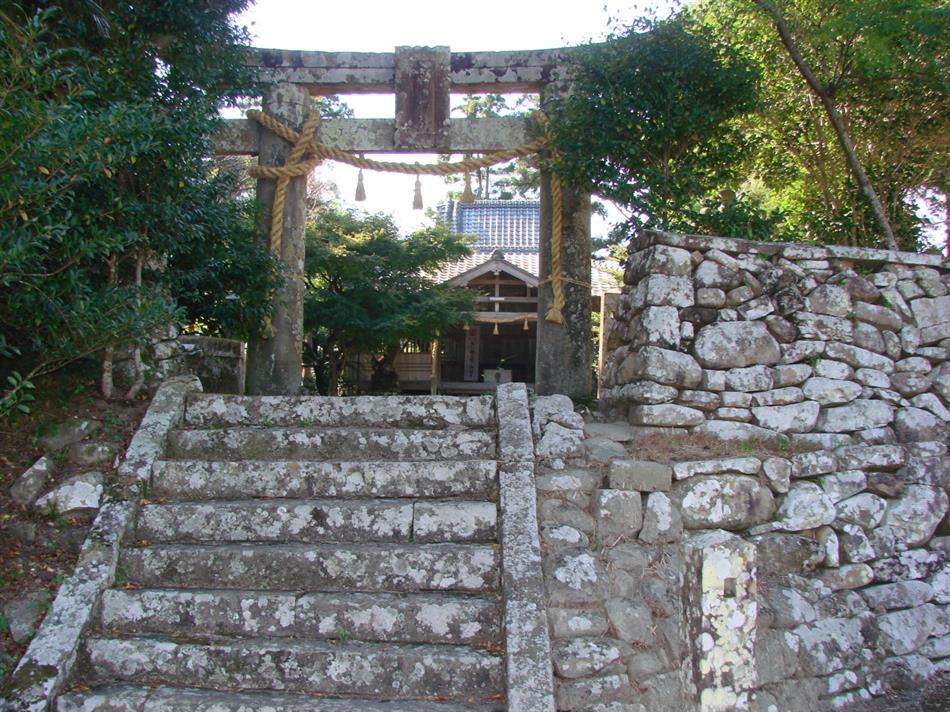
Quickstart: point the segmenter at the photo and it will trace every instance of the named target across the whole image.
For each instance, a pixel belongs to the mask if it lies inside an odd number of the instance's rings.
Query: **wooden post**
[[[440,383],[440,346],[438,338],[432,340],[431,349],[431,353],[430,390],[432,395],[437,395]]]
[[[603,372],[603,367],[608,347],[608,343],[614,327],[616,310],[620,294],[616,293],[602,293],[600,301],[600,330],[598,356],[598,383],[596,383],[598,399],[600,396],[600,377]]]
[[[566,394],[576,401],[589,399],[592,392],[592,356],[591,291],[589,286],[591,278],[590,194],[562,184],[562,208],[563,232],[561,250],[561,274],[572,281],[562,282],[565,298],[562,323],[549,322],[545,317],[553,301],[551,278],[552,223],[553,211],[550,174],[542,171],[540,192],[541,202],[540,226],[541,237],[536,366],[536,389],[539,394]]]
[[[251,394],[295,394],[299,392],[302,380],[304,236],[306,209],[306,176],[291,179],[287,188],[283,218],[283,230],[280,251],[285,282],[275,296],[275,310],[272,318],[273,336],[263,335],[251,341],[248,346],[246,393]],[[268,91],[263,100],[263,111],[299,130],[307,117],[311,101],[308,93],[293,84],[278,84]],[[267,130],[260,130],[259,164],[263,166],[283,165],[293,147]],[[258,179],[257,196],[261,211],[258,223],[258,238],[268,245],[272,210],[276,184],[276,179]]]

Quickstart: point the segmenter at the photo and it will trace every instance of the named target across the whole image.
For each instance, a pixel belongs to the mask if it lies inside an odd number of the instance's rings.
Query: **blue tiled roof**
[[[470,204],[459,203],[452,200],[437,207],[442,219],[453,232],[477,236],[478,240],[472,247],[477,252],[491,252],[499,249],[506,253],[523,252],[538,252],[540,241],[540,201],[480,200]]]

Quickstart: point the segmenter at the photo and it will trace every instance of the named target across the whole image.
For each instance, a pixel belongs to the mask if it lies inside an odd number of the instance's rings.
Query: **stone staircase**
[[[114,587],[104,592],[98,626],[82,643],[71,687],[57,699],[58,710],[265,710],[431,712],[504,710],[505,670],[498,534],[497,442],[493,398],[405,397],[328,399],[324,398],[245,397],[195,394],[189,398],[183,428],[171,431],[164,459],[155,464],[149,492],[120,556]]]

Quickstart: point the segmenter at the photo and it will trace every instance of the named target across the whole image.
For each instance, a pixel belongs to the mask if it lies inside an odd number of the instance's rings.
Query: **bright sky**
[[[260,0],[238,19],[251,29],[254,47],[331,51],[392,52],[397,45],[448,46],[455,52],[556,48],[604,38],[611,16],[626,22],[640,14],[636,0],[428,0],[354,0],[330,3],[295,0]],[[367,202],[352,203],[356,185],[356,169],[332,163],[318,171],[318,177],[328,178],[338,184],[341,201],[372,211],[393,212],[404,231],[425,223],[422,211],[412,211],[414,177],[364,171]],[[360,118],[384,118],[394,116],[394,96],[357,95],[344,98]],[[432,207],[445,200],[447,188],[442,178],[422,176],[424,206]],[[406,156],[396,160],[435,162],[436,156]],[[594,235],[606,234],[609,225],[595,218]],[[667,6],[666,0],[661,0],[653,5]]]

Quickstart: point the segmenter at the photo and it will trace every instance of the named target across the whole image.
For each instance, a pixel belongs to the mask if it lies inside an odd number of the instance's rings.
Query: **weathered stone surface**
[[[903,656],[891,657],[884,660],[884,681],[894,690],[920,690],[926,683],[936,672],[935,666],[926,657],[916,654]]]
[[[891,358],[899,358],[900,354],[899,339],[891,332],[882,332],[875,326],[862,322],[856,322],[853,329],[853,342],[855,346],[877,353],[885,353]]]
[[[726,297],[727,304],[731,307],[736,307],[745,303],[752,299],[756,293],[747,285],[742,285],[727,292]],[[737,310],[737,319],[739,311]]]
[[[786,531],[798,531],[815,528],[822,525],[830,524],[836,519],[836,512],[834,504],[824,493],[817,484],[810,482],[793,482],[790,486],[788,492],[781,501],[774,517],[777,527]]]
[[[807,364],[782,364],[774,366],[772,370],[774,378],[774,387],[781,388],[799,385],[803,383],[812,376],[814,371],[813,367]]]
[[[647,497],[646,506],[644,510],[643,523],[639,536],[641,541],[651,544],[660,544],[678,541],[682,537],[683,529],[682,517],[678,508],[667,494],[660,492],[653,492]]]
[[[848,403],[859,397],[863,391],[861,385],[852,381],[832,379],[821,377],[812,377],[805,382],[802,389],[806,397],[822,405],[832,405]]]
[[[823,358],[817,360],[814,367],[814,371],[816,376],[829,379],[848,380],[852,378],[854,374],[854,368],[843,362]]]
[[[946,513],[948,505],[948,497],[946,492],[939,488],[922,485],[912,484],[906,486],[899,498],[889,502],[883,521],[884,526],[888,527],[906,547],[910,548],[924,544],[933,534],[937,526]]]
[[[49,602],[49,593],[44,591],[36,591],[23,594],[9,601],[3,606],[2,613],[6,622],[9,635],[16,643],[23,644],[29,641],[37,630],[40,618]]]
[[[860,526],[844,523],[837,523],[836,527],[841,555],[844,561],[854,563],[862,563],[870,561],[876,557],[876,553],[867,534]]]
[[[37,499],[33,507],[42,511],[52,509],[62,514],[99,509],[103,492],[103,475],[98,472],[87,472],[67,479],[48,493]]]
[[[784,387],[752,394],[753,403],[758,406],[778,406],[799,403],[805,399],[802,390],[796,387]]]
[[[675,463],[672,467],[673,474],[678,481],[692,476],[725,473],[738,473],[752,475],[757,474],[761,467],[760,459],[753,457],[730,457],[705,460],[686,461]]]
[[[353,429],[349,428],[239,428],[179,430],[169,433],[169,454],[178,459],[201,458],[206,452],[214,452],[218,460],[291,459],[305,460],[318,459],[342,459],[350,455],[356,447],[368,459],[403,459],[426,460],[494,458],[496,449],[494,433],[476,430]]]
[[[878,617],[879,641],[885,651],[895,655],[904,655],[915,651],[927,638],[935,626],[938,610],[933,604],[926,604],[918,607],[889,612]]]
[[[865,648],[865,641],[862,632],[862,620],[858,618],[831,618],[796,627],[794,631],[800,642],[800,661],[805,672],[811,675],[826,675],[845,669],[855,669],[863,663],[863,652]]]
[[[782,343],[781,348],[782,355],[781,364],[793,364],[798,363],[804,360],[816,357],[824,352],[826,344],[824,341],[799,340],[789,343]]]
[[[699,434],[707,434],[724,441],[741,441],[754,439],[767,441],[776,437],[776,432],[745,422],[736,422],[725,420],[709,420],[696,427],[693,432]]]
[[[732,289],[740,283],[741,277],[738,268],[734,266],[723,265],[711,260],[704,260],[694,271],[693,279],[697,287],[706,288],[717,288],[727,290]]]
[[[930,393],[924,393],[912,398],[911,401],[914,407],[928,411],[944,422],[950,422],[950,410],[942,404],[938,397]]]
[[[603,437],[619,443],[629,442],[635,439],[636,434],[629,424],[621,422],[613,422],[605,423],[593,422],[584,424],[584,428],[585,436],[589,438],[596,437]]]
[[[872,471],[867,474],[867,489],[872,492],[879,495],[890,498],[896,498],[902,493],[906,484],[898,473],[888,472],[880,472]]]
[[[727,475],[697,476],[678,483],[674,489],[680,501],[684,526],[690,529],[706,528],[743,529],[767,521],[776,509],[771,492],[754,478],[738,475]]]
[[[573,403],[570,398],[562,394],[539,396],[532,405],[531,420],[532,431],[536,438],[546,431],[547,426],[553,423],[572,430],[583,430],[584,426],[583,418],[574,409]]]
[[[800,335],[796,326],[790,321],[784,317],[773,314],[765,318],[765,322],[768,330],[779,342],[785,344],[793,342]]]
[[[642,526],[642,504],[640,492],[622,490],[607,489],[594,491],[592,509],[595,518],[598,537],[604,543],[613,542],[620,538],[633,539]]]
[[[705,417],[702,411],[684,406],[673,404],[659,404],[655,405],[635,405],[630,408],[629,416],[632,423],[638,425],[665,427],[689,427],[699,425],[705,421]]]
[[[922,581],[903,581],[895,583],[883,584],[864,588],[861,593],[871,609],[882,610],[890,610],[919,607],[933,599],[934,591],[930,585]]]
[[[820,545],[815,539],[788,533],[771,532],[750,538],[757,547],[757,566],[762,573],[773,576],[783,576],[787,574],[800,575],[812,571],[822,562],[825,557]]]
[[[82,419],[72,419],[56,425],[51,433],[40,436],[37,440],[37,445],[46,453],[55,452],[67,447],[72,444],[93,436],[102,430],[102,423],[96,420]]]
[[[906,442],[929,441],[938,441],[947,438],[947,425],[931,412],[918,408],[910,407],[898,409],[895,420],[895,429],[899,440]]]
[[[244,588],[249,566],[256,570],[256,585],[261,588],[327,590],[380,590],[399,591],[430,590],[487,591],[497,589],[499,552],[490,545],[462,544],[430,544],[425,547],[397,544],[229,544],[192,546],[162,545],[124,549],[121,558],[130,582],[146,587],[151,586],[190,588]]]
[[[935,298],[923,298],[914,300],[911,304],[911,308],[916,324],[920,328],[930,327],[950,321],[950,296],[942,296]]]
[[[711,392],[698,390],[685,390],[680,392],[677,402],[677,404],[706,411],[715,411],[721,404],[720,394]]]
[[[719,308],[725,305],[726,299],[725,292],[719,288],[697,287],[696,292],[696,305],[702,307]]]
[[[772,490],[777,493],[783,493],[787,492],[789,488],[792,468],[790,460],[782,458],[771,457],[763,460],[763,471]]]
[[[816,429],[825,432],[836,433],[851,432],[886,426],[894,421],[894,407],[882,401],[862,399],[857,399],[847,405],[828,408],[822,411],[817,421]]]
[[[843,361],[854,368],[868,368],[878,370],[888,374],[893,373],[894,369],[894,363],[892,359],[861,348],[847,344],[835,342],[829,342],[826,347],[824,353],[829,358]]]
[[[104,592],[102,602],[102,625],[109,629],[121,629],[125,634],[175,636],[186,626],[192,635],[232,635],[336,639],[341,629],[360,641],[465,644],[493,643],[502,639],[500,604],[491,597],[471,596],[463,599],[444,594],[417,593],[411,596],[382,593],[315,593],[227,591],[194,591],[167,589],[128,590],[111,589]]]
[[[824,284],[815,289],[807,296],[807,303],[810,310],[818,314],[823,314],[841,317],[847,316],[852,310],[852,303],[851,296],[845,288],[831,284]]]
[[[838,517],[841,521],[858,525],[866,529],[872,529],[879,525],[888,506],[887,501],[873,494],[865,492],[840,501],[836,505]]]
[[[588,678],[561,681],[557,689],[557,708],[563,710],[597,709],[614,701],[630,698],[634,693],[626,673],[615,673]]]
[[[578,638],[563,640],[554,645],[553,652],[553,661],[555,670],[560,677],[570,679],[594,675],[615,662],[621,659],[625,651],[619,644],[608,639]]]
[[[546,525],[557,525],[561,524],[569,526],[588,534],[593,534],[595,525],[593,517],[577,505],[563,499],[556,499],[551,496],[542,500],[539,509],[539,517],[541,522]]]
[[[543,458],[563,458],[575,456],[580,453],[583,439],[583,430],[568,428],[553,422],[545,426],[544,434],[536,444],[536,454]]]
[[[142,638],[114,639],[93,637],[87,643],[88,657],[94,679],[113,679],[132,682],[148,681],[194,687],[205,685],[210,678],[229,689],[267,689],[277,675],[284,690],[311,693],[360,695],[370,697],[413,697],[438,688],[448,699],[463,701],[472,696],[490,695],[504,686],[504,664],[500,658],[473,648],[436,649],[432,646],[399,646],[317,641],[222,641],[203,644]],[[405,676],[400,670],[417,670],[416,676]]]
[[[750,423],[752,419],[752,414],[750,409],[746,408],[724,407],[722,408],[717,408],[713,415],[717,420],[734,421],[745,423]]]
[[[678,390],[674,387],[657,383],[647,380],[627,384],[622,387],[619,394],[621,398],[638,403],[658,404],[673,401],[678,394]]]
[[[835,569],[825,569],[821,574],[820,578],[821,582],[833,591],[858,589],[867,585],[873,581],[873,572],[869,565],[862,563],[847,564]]]
[[[761,322],[729,322],[708,325],[702,328],[697,335],[694,344],[694,350],[697,360],[704,366],[710,368],[729,368],[744,367],[756,364],[775,364],[781,359],[781,353],[778,343]]]
[[[694,305],[694,297],[693,280],[687,276],[671,276],[660,274],[652,274],[639,281],[630,294],[630,303],[633,308],[637,309],[647,306],[657,306],[688,307]]]
[[[585,636],[601,636],[607,633],[608,623],[605,611],[594,609],[583,609],[561,608],[548,608],[548,617],[552,626],[552,630],[554,638],[571,638]]]
[[[771,300],[767,295],[763,295],[750,300],[738,307],[738,311],[743,319],[750,320],[761,319],[766,316],[773,313],[775,309]]]
[[[680,336],[680,323],[678,311],[674,306],[657,306],[645,308],[631,319],[628,332],[630,337],[630,346],[636,347],[646,344],[667,348],[678,348]]]
[[[924,392],[930,389],[932,383],[931,379],[928,375],[914,372],[899,372],[892,375],[890,380],[893,389],[897,391],[906,398],[909,398]]]
[[[538,475],[535,481],[536,489],[540,492],[548,492],[552,493],[567,492],[578,490],[590,491],[600,486],[603,478],[601,473],[587,470],[573,469]]]
[[[80,442],[70,445],[67,452],[67,459],[69,463],[77,467],[90,467],[112,462],[119,450],[115,445],[98,442]]]
[[[875,574],[875,579],[880,582],[893,582],[927,578],[941,566],[944,560],[943,552],[935,552],[922,549],[911,549],[890,557],[879,559],[870,563]],[[878,530],[874,534],[876,535],[883,530]]]
[[[560,550],[545,558],[543,566],[549,601],[554,605],[577,604],[587,604],[590,600],[602,598],[606,583],[606,571],[601,560],[586,548]]]
[[[798,433],[809,432],[814,428],[819,416],[820,407],[818,403],[813,401],[806,401],[789,405],[753,407],[752,414],[758,424],[763,427],[782,433]]]
[[[151,491],[155,498],[182,499],[269,497],[432,497],[481,496],[492,498],[497,492],[495,459],[430,462],[421,468],[417,462],[376,461],[372,462],[326,462],[310,461],[298,462],[234,461],[210,462],[189,460],[156,462]]]
[[[931,578],[930,583],[933,589],[935,602],[941,604],[950,604],[950,562],[941,566]],[[946,633],[950,633],[949,629]]]
[[[699,385],[702,373],[698,363],[689,355],[652,346],[646,346],[628,357],[621,366],[622,378],[626,382],[642,379],[647,379],[662,384],[691,388]]]
[[[843,342],[849,343],[853,340],[854,332],[854,324],[844,318],[801,311],[794,314],[792,318],[799,332],[800,338],[817,340]]]
[[[763,365],[757,365],[745,368],[734,368],[726,372],[726,385],[728,390],[742,392],[767,391],[773,387],[774,380],[771,368]]]
[[[905,325],[900,316],[893,311],[883,306],[871,304],[861,301],[857,301],[853,303],[853,314],[855,318],[861,321],[869,323],[884,329],[888,329],[894,331],[898,331]]]
[[[10,495],[15,503],[25,506],[32,504],[40,494],[44,488],[53,468],[53,463],[45,454],[20,475],[17,480],[10,488]]]
[[[642,645],[649,645],[654,642],[655,636],[652,613],[648,607],[637,601],[619,598],[614,598],[607,601],[606,606],[607,615],[610,622],[620,639],[628,643]]]
[[[840,467],[851,469],[879,469],[884,470],[895,469],[905,464],[907,458],[905,450],[902,446],[891,444],[883,444],[879,445],[865,445],[841,448],[835,452]]]
[[[867,478],[864,472],[860,470],[847,470],[820,477],[818,482],[827,496],[835,503],[848,498],[863,491],[867,484]]]
[[[792,477],[799,478],[807,477],[834,472],[837,468],[837,460],[833,452],[825,450],[817,450],[819,451],[806,452],[795,455],[791,458],[792,470]]]
[[[675,276],[689,275],[692,270],[692,262],[689,251],[683,249],[662,245],[655,245],[633,253],[628,258],[625,273],[625,283],[634,284],[644,277],[650,274],[663,274]]]
[[[623,490],[648,491],[668,491],[671,486],[673,471],[670,466],[650,461],[623,459],[612,461],[609,472],[609,482],[611,488]]]

